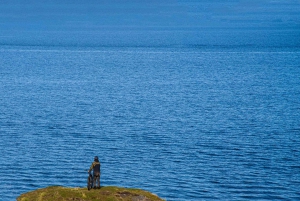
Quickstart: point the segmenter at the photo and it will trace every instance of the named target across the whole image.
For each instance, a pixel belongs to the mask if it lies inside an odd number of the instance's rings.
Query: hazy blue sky
[[[174,37],[175,43],[181,43],[184,36],[183,32],[195,32],[186,34],[195,36],[203,31],[214,29],[218,29],[220,35],[223,30],[233,29],[232,34],[237,30],[288,30],[293,34],[299,35],[300,25],[300,0],[184,0],[102,0],[98,1],[94,0],[42,0],[38,1],[28,0],[0,0],[0,44],[7,44],[24,41],[27,43],[34,42],[33,39],[57,43],[72,39],[66,39],[67,35],[71,33],[74,41],[78,40],[85,35],[83,32],[89,35],[104,37],[109,40],[105,32],[110,31],[126,31],[127,35],[130,31],[133,35],[141,31],[150,31],[149,34],[155,37],[159,38],[159,34],[153,32],[160,32],[162,38]],[[180,39],[176,38],[176,32],[182,38]],[[168,30],[171,33],[161,33]],[[118,37],[123,37],[120,32]],[[110,34],[116,34],[116,32],[110,32]],[[125,41],[129,40],[128,35]]]

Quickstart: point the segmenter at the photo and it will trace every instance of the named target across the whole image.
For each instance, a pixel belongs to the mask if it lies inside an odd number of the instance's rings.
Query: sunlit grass
[[[87,188],[70,188],[58,186],[52,186],[46,188],[40,189],[23,194],[17,198],[17,201],[58,201],[56,200],[65,201],[73,200],[82,201],[99,201],[97,200],[106,201],[120,201],[118,200],[126,201],[130,201],[134,200],[137,201],[141,200],[154,201],[161,201],[164,200],[155,195],[149,192],[140,189],[124,188],[112,186],[103,187],[100,189],[95,189],[87,190]]]

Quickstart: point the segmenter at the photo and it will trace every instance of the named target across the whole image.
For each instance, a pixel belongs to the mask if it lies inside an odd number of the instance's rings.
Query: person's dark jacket
[[[93,171],[93,175],[100,175],[100,162],[98,161],[94,161],[90,167],[89,171],[90,173],[92,169]]]

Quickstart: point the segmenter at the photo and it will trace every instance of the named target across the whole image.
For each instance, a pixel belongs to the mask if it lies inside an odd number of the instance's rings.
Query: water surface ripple
[[[98,155],[102,164],[102,185],[113,185],[146,189],[168,200],[299,200],[300,172],[299,160],[300,156],[300,55],[299,51],[250,51],[245,49],[213,51],[199,48],[134,48],[66,49],[35,47],[27,48],[23,47],[3,47],[0,51],[0,160],[0,190],[1,200],[13,200],[22,193],[51,185],[76,186],[84,187],[87,175],[85,171],[92,161],[94,155]]]

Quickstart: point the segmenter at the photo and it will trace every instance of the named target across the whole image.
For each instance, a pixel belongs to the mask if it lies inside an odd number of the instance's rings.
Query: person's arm
[[[87,171],[90,173],[94,166],[94,163],[92,163],[89,170]]]

